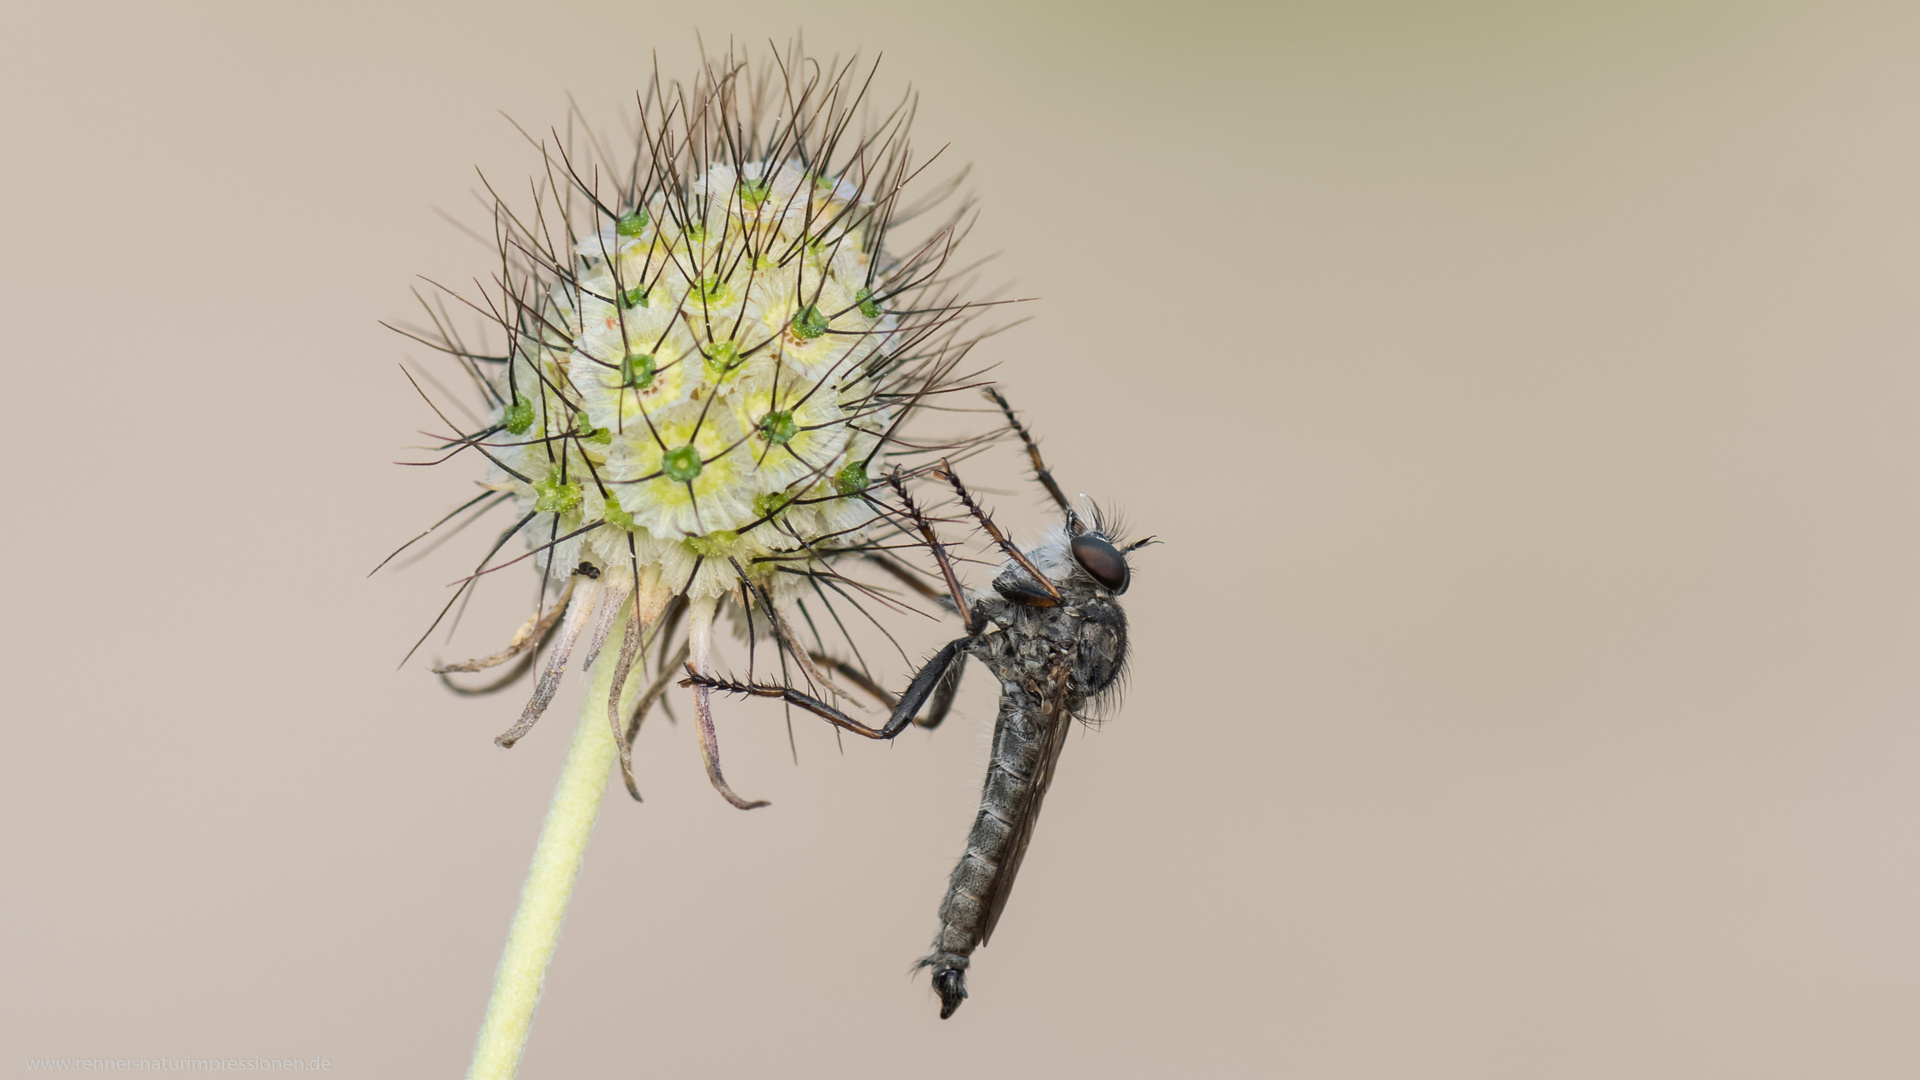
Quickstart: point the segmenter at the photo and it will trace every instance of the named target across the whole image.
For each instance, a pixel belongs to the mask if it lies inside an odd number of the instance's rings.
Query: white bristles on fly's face
[[[1044,531],[1037,543],[1022,549],[1037,568],[1051,579],[1058,580],[1074,572],[1075,566],[1069,547],[1069,537],[1064,526],[1055,525]],[[1002,567],[1003,571],[1016,565],[1009,559]]]

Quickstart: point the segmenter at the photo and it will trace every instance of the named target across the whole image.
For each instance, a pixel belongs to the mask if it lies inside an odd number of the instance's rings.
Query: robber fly
[[[939,911],[940,925],[930,954],[917,965],[931,970],[942,1019],[950,1017],[968,995],[964,980],[974,950],[988,942],[1005,906],[1073,720],[1116,688],[1127,658],[1127,621],[1116,599],[1130,583],[1129,555],[1153,540],[1125,544],[1115,537],[1096,507],[1085,520],[1075,511],[1045,466],[1035,442],[999,393],[987,390],[1027,449],[1037,478],[1065,517],[1060,532],[1028,554],[1010,542],[945,463],[935,471],[1009,559],[988,591],[969,602],[944,547],[896,474],[889,479],[904,514],[932,552],[967,632],[938,651],[914,677],[878,730],[795,688],[720,680],[691,671],[687,682],[719,690],[782,699],[847,730],[875,739],[891,739],[913,722],[930,728],[942,720],[968,657],[990,668],[1003,690],[979,810]],[[927,718],[914,719],[931,702]]]

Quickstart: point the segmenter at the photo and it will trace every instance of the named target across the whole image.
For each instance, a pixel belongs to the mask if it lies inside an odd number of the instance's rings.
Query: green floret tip
[[[508,432],[514,435],[524,435],[533,425],[535,417],[533,402],[523,396],[516,396],[515,401],[503,411],[502,422]]]
[[[714,305],[724,300],[728,290],[726,282],[716,275],[704,278],[694,284],[690,292],[694,298],[707,305]]]
[[[850,461],[832,478],[835,489],[842,495],[851,495],[864,491],[870,484],[865,461]]]
[[[554,471],[533,485],[536,495],[535,510],[539,512],[565,514],[577,508],[582,500],[583,494],[580,484],[562,480],[558,471]]]
[[[702,350],[708,370],[718,379],[731,373],[743,364],[737,345],[731,341],[722,341],[713,344]]]
[[[793,334],[802,340],[812,341],[823,335],[829,328],[829,319],[814,305],[808,305],[792,322]]]
[[[758,430],[762,439],[772,445],[781,445],[786,443],[797,435],[798,427],[790,410],[768,412],[760,421]]]
[[[653,355],[630,353],[621,361],[621,386],[645,390],[650,387],[656,374],[656,363]]]
[[[703,536],[688,537],[684,542],[688,549],[698,556],[709,558],[725,555],[738,539],[738,533],[728,530],[719,530]]]
[[[743,204],[749,207],[757,207],[766,201],[770,194],[770,184],[764,180],[747,180],[740,183],[739,188],[740,196]]]
[[[795,495],[787,492],[765,492],[755,496],[754,505],[755,516],[768,520],[794,501]]]
[[[649,291],[646,287],[642,286],[623,292],[620,298],[620,303],[623,308],[629,309],[650,307],[650,300]]]
[[[684,234],[691,242],[698,243],[704,242],[707,238],[708,233],[703,224],[698,222],[690,222],[684,230]]]
[[[595,428],[584,410],[576,414],[576,423],[575,432],[576,436],[586,441],[601,445],[609,445],[611,441],[611,431],[607,428]]]
[[[692,480],[700,475],[703,465],[698,451],[691,444],[667,451],[662,458],[662,473],[670,480],[676,482],[684,482]]]
[[[605,520],[610,524],[623,529],[630,530],[634,529],[634,519],[618,502],[613,493],[609,492],[606,501],[603,515]]]
[[[861,288],[856,295],[856,300],[863,316],[869,319],[877,319],[883,314],[883,310],[874,299],[871,290],[866,288]]]
[[[618,218],[616,225],[616,231],[619,236],[631,238],[642,236],[649,223],[649,217],[645,209],[637,209]]]

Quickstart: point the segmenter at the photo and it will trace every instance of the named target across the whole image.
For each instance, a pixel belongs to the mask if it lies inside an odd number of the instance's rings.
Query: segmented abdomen
[[[971,953],[990,935],[1025,848],[1059,748],[1058,720],[1045,714],[1026,692],[1004,692],[979,810],[939,911],[940,925],[931,953],[920,965],[933,968],[933,984],[942,996],[942,1018],[949,1016],[965,996],[964,977]]]

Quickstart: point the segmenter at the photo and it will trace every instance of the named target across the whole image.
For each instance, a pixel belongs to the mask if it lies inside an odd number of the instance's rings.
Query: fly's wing
[[[995,878],[989,895],[985,898],[980,939],[982,946],[988,942],[1002,912],[1032,836],[1044,797],[1052,781],[1073,717],[1065,699],[1072,681],[1066,663],[1056,662],[1047,684],[1056,692],[1045,702],[1040,720],[1043,745],[1024,811],[1015,827],[1006,858]]]

